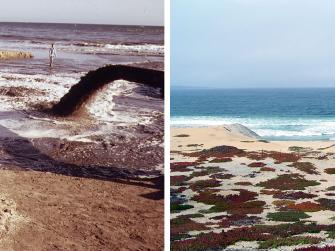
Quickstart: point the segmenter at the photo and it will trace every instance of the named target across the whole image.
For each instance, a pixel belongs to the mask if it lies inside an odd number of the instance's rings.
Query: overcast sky
[[[163,26],[164,22],[164,0],[52,0],[6,0],[1,3],[1,10],[0,21],[5,22],[50,22],[81,23],[114,24],[157,25]]]
[[[335,0],[205,0],[171,0],[172,4],[171,31],[172,40],[171,59],[172,85],[220,87],[308,87],[328,86],[335,87]]]

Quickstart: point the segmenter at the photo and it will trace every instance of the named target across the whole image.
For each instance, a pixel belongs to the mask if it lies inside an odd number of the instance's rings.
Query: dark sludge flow
[[[62,116],[68,116],[81,109],[85,103],[92,96],[101,88],[108,84],[112,84],[113,81],[120,80],[125,80],[131,82],[139,83],[148,86],[161,89],[161,98],[164,98],[164,71],[155,70],[123,65],[108,65],[96,70],[88,72],[85,76],[83,76],[79,82],[70,89],[68,93],[61,98],[59,102],[52,107],[52,111],[55,115]]]

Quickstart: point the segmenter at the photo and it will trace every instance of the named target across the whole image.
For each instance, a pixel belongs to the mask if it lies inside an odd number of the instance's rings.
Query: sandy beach
[[[225,248],[229,250],[313,250],[308,248],[314,246],[330,248],[321,250],[333,250],[335,241],[333,234],[335,229],[334,214],[335,155],[335,147],[333,141],[271,141],[263,140],[248,129],[240,125],[229,125],[225,126],[214,126],[186,128],[171,128],[171,232],[172,250],[221,250]]]

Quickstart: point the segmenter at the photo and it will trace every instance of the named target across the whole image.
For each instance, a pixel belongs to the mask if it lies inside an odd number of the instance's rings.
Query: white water
[[[276,117],[258,118],[240,118],[218,117],[190,116],[184,117],[172,117],[171,122],[172,127],[185,127],[208,126],[216,126],[239,123],[247,127],[259,135],[264,138],[281,140],[282,139],[299,139],[304,140],[308,139],[315,140],[313,139],[335,140],[335,118],[280,118]]]

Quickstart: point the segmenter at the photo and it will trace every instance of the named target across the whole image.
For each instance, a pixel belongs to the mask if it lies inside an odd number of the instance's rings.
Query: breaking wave
[[[171,121],[172,127],[179,127],[216,126],[239,123],[247,127],[265,139],[276,140],[335,140],[335,118],[319,118],[315,117],[303,118],[285,118],[281,117],[253,118],[220,117],[202,116],[179,116],[177,117],[172,117]]]

